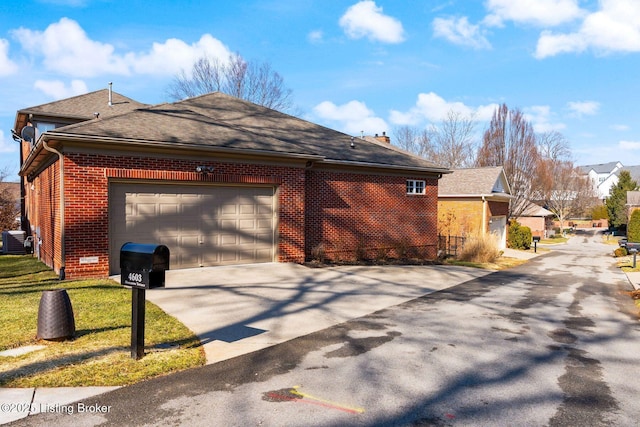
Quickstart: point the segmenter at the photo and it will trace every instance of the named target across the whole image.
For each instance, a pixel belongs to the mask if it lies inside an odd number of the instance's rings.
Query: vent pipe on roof
[[[113,105],[112,87],[113,83],[111,82],[108,83],[109,89],[108,93],[109,95],[108,105],[111,106]]]

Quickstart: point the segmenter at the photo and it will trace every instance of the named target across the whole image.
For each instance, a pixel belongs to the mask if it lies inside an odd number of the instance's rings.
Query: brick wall
[[[482,230],[483,224],[482,224],[484,204],[480,198],[443,199],[438,201],[439,217],[439,231],[441,235],[452,236],[464,236],[477,230]],[[508,219],[509,209],[509,202],[487,201],[487,211],[485,215],[486,224],[484,226],[484,230],[489,230],[489,221],[492,216],[506,216]]]
[[[483,201],[475,199],[442,199],[438,202],[439,234],[447,236],[465,236],[471,232],[481,229],[482,225],[483,212]]]
[[[62,240],[60,223],[61,219],[59,214],[60,200],[59,184],[60,174],[59,162],[55,162],[38,175],[33,182],[25,182],[25,213],[26,219],[24,227],[29,235],[33,236],[36,241],[34,248],[42,261],[59,273],[62,265]]]
[[[509,202],[504,202],[488,201],[488,207],[489,211],[488,216],[507,216],[508,219],[509,211]]]
[[[521,226],[525,226],[530,228],[533,236],[546,237],[545,232],[545,217],[518,217],[517,220]]]
[[[304,168],[293,167],[172,159],[112,156],[68,153],[65,157],[65,205],[66,277],[106,277],[109,271],[108,257],[109,253],[108,192],[110,178],[168,181],[201,182],[239,184],[273,184],[277,189],[279,215],[278,228],[278,260],[282,262],[304,262]],[[55,205],[58,199],[56,194],[41,192],[38,197],[44,204],[32,196],[30,219],[34,226],[40,227],[43,240],[43,253],[49,254],[42,260],[58,270],[60,263],[53,260],[60,255],[59,235],[48,223],[48,218],[52,218],[51,209],[46,201],[51,199]],[[195,172],[196,165],[214,165],[214,173],[204,176]],[[43,183],[52,181],[46,171],[35,178],[41,188],[47,187]],[[99,263],[80,264],[80,258],[98,257]],[[59,185],[51,185],[51,191],[57,191]]]
[[[396,256],[402,251],[435,259],[437,247],[437,179],[426,179],[426,195],[406,195],[406,179],[424,179],[420,177],[405,177],[333,172],[295,167],[214,161],[139,157],[135,156],[108,156],[95,154],[67,153],[65,157],[65,272],[67,278],[90,277],[106,277],[109,272],[109,252],[108,195],[110,179],[141,179],[160,182],[166,181],[191,183],[198,182],[241,184],[271,184],[277,188],[278,227],[278,261],[300,263],[311,256],[312,250],[322,244],[333,257],[350,257],[358,250],[365,250],[368,257],[377,257],[383,252],[388,256]],[[59,169],[56,162],[33,180],[35,190],[28,192],[28,217],[34,229],[40,229],[42,260],[59,271],[61,264],[61,238],[58,211],[59,197],[57,179]],[[194,171],[197,165],[214,166],[214,172],[205,176]],[[97,257],[98,263],[80,264],[80,258]]]
[[[307,215],[306,232],[306,254],[308,258],[318,258],[320,254],[330,259],[351,259],[361,256],[372,258],[383,256],[400,256],[399,252],[407,251],[411,254],[433,258],[437,255],[437,179],[426,179],[426,195],[406,195],[406,180],[424,178],[357,174],[327,171],[313,169],[307,171],[306,196]]]

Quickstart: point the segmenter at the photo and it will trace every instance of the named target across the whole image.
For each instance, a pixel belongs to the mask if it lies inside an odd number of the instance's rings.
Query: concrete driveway
[[[214,363],[290,340],[406,301],[486,275],[490,271],[450,266],[345,266],[325,268],[310,268],[296,264],[267,263],[167,271],[166,288],[146,291],[146,298],[190,328],[202,340],[208,365]]]

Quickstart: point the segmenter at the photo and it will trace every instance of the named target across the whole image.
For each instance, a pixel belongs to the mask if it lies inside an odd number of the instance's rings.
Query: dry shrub
[[[327,255],[324,243],[320,243],[311,250],[311,252],[312,260],[317,261],[321,263],[325,263],[327,259]]]
[[[501,253],[495,236],[483,233],[475,233],[467,236],[464,246],[458,255],[459,260],[472,262],[485,263],[491,263],[496,261],[500,257]]]

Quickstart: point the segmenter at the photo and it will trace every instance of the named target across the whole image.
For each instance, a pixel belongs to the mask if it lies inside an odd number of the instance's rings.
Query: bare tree
[[[544,159],[571,160],[572,154],[568,140],[564,136],[564,135],[557,131],[549,131],[551,132],[538,133],[536,138],[540,157]]]
[[[20,198],[18,184],[10,183],[5,181],[9,174],[7,170],[0,170],[0,230],[15,230],[18,224],[17,219],[20,214],[20,206],[19,202]]]
[[[464,117],[460,112],[449,111],[446,117],[437,125],[432,125],[420,130],[409,126],[401,126],[394,131],[395,144],[407,151],[428,159],[440,165],[450,168],[461,168],[471,166],[474,161],[475,147],[473,139],[475,130],[475,123],[472,117]]]
[[[166,93],[173,101],[217,91],[225,93],[275,110],[286,111],[293,108],[292,91],[285,86],[283,77],[272,69],[268,62],[258,63],[244,60],[239,54],[235,53],[224,60],[205,56],[198,59],[193,65],[189,73],[184,70],[175,76]]]
[[[394,135],[393,144],[405,151],[415,154],[417,154],[417,136],[419,131],[415,128],[407,125],[403,125],[395,129],[393,133]]]
[[[581,216],[591,205],[594,199],[594,191],[588,177],[584,176],[570,161],[547,161],[548,170],[552,175],[551,185],[546,188],[545,199],[545,204],[548,209],[555,214],[560,222],[561,229],[564,229],[564,221],[572,216]]]
[[[445,119],[441,121],[439,125],[432,128],[433,142],[434,150],[437,154],[437,163],[452,169],[468,167],[473,165],[476,148],[474,138],[476,123],[472,115],[467,117],[458,112],[450,110]]]
[[[433,135],[430,128],[420,129],[419,128],[404,125],[395,129],[394,134],[394,145],[408,152],[428,159],[437,163],[437,154],[433,145]]]
[[[519,216],[526,207],[527,201],[531,199],[535,177],[534,171],[538,165],[539,154],[536,143],[536,135],[531,124],[526,120],[523,113],[519,109],[511,110],[503,103],[494,113],[488,129],[484,133],[482,145],[479,150],[476,161],[477,166],[503,166],[512,191],[513,198],[510,205],[510,216]]]

